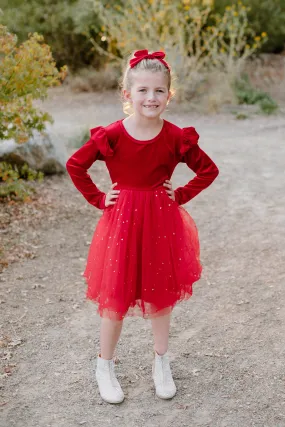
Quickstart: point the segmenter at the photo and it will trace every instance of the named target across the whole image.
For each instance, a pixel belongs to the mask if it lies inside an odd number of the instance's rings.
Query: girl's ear
[[[131,102],[131,93],[125,89],[123,91],[123,95],[125,100]]]

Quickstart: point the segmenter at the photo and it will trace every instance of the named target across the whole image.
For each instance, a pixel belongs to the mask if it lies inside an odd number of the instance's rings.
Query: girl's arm
[[[199,147],[198,142],[199,136],[193,127],[184,129],[184,140],[180,152],[183,156],[181,161],[187,164],[188,167],[196,173],[196,177],[192,178],[184,187],[178,187],[175,191],[175,199],[179,205],[185,204],[210,185],[215,179],[219,173],[218,167],[216,165],[206,153]]]
[[[91,178],[87,171],[91,166],[99,157],[102,160],[101,154],[106,155],[112,155],[113,151],[109,146],[108,140],[104,128],[100,127],[91,130],[91,138],[78,150],[69,158],[66,164],[66,168],[75,186],[82,194],[89,203],[100,209],[105,209],[105,199],[106,195],[104,192],[100,191]]]

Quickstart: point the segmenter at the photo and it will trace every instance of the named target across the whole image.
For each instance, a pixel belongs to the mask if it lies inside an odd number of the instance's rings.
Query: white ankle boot
[[[177,390],[175,384],[173,380],[170,366],[169,361],[168,352],[163,355],[158,355],[155,351],[155,356],[152,368],[152,374],[155,386],[157,396],[163,399],[170,399],[175,395]]]
[[[97,358],[96,378],[98,385],[100,394],[103,400],[109,403],[121,403],[124,399],[124,394],[118,381],[115,372],[114,367],[114,363],[113,359],[109,360],[106,360],[100,357],[100,353]]]

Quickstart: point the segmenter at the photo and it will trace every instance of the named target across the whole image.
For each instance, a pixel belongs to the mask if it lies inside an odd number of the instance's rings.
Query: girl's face
[[[141,70],[138,72],[133,73],[131,92],[124,90],[124,95],[127,100],[131,102],[134,112],[136,115],[151,119],[159,117],[165,109],[170,97],[170,93],[167,86],[167,76],[162,72],[153,72],[146,70]]]

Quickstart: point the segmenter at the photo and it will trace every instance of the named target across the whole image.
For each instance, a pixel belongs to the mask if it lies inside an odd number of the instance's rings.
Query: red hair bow
[[[164,57],[165,59],[165,54],[163,51],[159,51],[151,53],[151,54],[147,52],[149,51],[145,49],[143,50],[139,50],[134,53],[135,58],[131,59],[130,62],[130,67],[132,68],[144,59],[157,59],[162,63],[164,64],[166,68],[170,70],[170,68],[166,61],[163,60]]]

